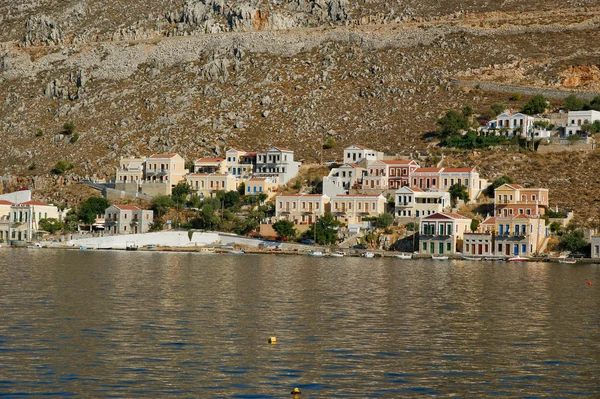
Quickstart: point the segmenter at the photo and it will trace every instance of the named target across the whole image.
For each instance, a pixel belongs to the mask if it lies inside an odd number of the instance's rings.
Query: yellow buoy
[[[291,392],[292,395],[296,395],[301,394],[301,393],[300,389],[296,387],[297,388],[294,388]]]
[[[270,337],[268,341],[268,343],[273,344],[277,343],[276,342],[276,337]]]

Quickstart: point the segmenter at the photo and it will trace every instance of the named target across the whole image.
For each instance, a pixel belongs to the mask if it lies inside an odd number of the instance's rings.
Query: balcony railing
[[[529,205],[527,204],[534,205],[547,205],[547,202],[543,202],[539,200],[531,201],[525,200],[527,201],[503,200],[495,200],[496,204],[504,204],[511,205],[509,204],[524,205]]]

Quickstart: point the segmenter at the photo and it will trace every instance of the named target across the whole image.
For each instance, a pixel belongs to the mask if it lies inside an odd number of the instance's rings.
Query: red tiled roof
[[[430,215],[424,218],[425,219],[468,219],[467,217],[454,213],[450,213],[443,212],[439,213],[436,213],[432,215]]]
[[[474,172],[476,168],[472,167],[470,168],[443,168],[443,173],[447,172],[450,173],[455,173]]]
[[[122,210],[139,210],[141,209],[136,206],[130,205],[114,205],[117,209]]]
[[[322,194],[282,194],[277,197],[321,197],[324,195]]]
[[[384,160],[380,161],[382,162],[389,165],[408,165],[415,161],[409,160]]]
[[[224,161],[224,158],[201,158],[199,159],[198,159],[194,162],[219,162]]]
[[[437,168],[432,167],[428,168],[418,168],[412,173],[421,173],[419,172],[425,173],[438,172],[442,171],[443,168]]]
[[[228,175],[224,173],[192,173],[187,175],[193,177],[212,176],[216,176],[219,177],[226,176]]]
[[[272,147],[274,148],[281,151],[293,151],[289,149],[284,147]]]
[[[266,178],[252,177],[254,178],[250,178],[249,181],[266,181]]]
[[[481,225],[495,225],[495,222],[496,218],[494,217],[487,217],[482,223],[481,221]]]
[[[37,201],[29,201],[25,202],[17,204],[17,206],[27,206],[31,205],[38,206],[51,206],[49,204]]]
[[[6,200],[0,200],[0,205],[14,205],[14,203]]]
[[[507,186],[514,189],[519,189],[523,188],[523,187],[517,184],[513,184],[505,183],[504,186]]]
[[[333,198],[340,197],[378,197],[382,195],[380,194],[337,194],[333,196]]]
[[[178,155],[176,154],[155,154],[150,157],[151,158],[172,158]]]

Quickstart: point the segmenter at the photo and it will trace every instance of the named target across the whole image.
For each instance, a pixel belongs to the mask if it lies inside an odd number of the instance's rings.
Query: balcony
[[[146,175],[149,176],[163,176],[168,174],[170,172],[166,169],[148,169],[150,170],[146,170]]]

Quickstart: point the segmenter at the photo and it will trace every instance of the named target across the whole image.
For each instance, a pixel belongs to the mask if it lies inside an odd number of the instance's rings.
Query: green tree
[[[44,135],[44,133],[42,129],[40,129],[36,132],[35,136],[38,137],[43,137]]]
[[[79,218],[76,211],[74,209],[70,209],[67,213],[65,220],[63,224],[63,232],[66,233],[74,232],[78,230],[79,224]]]
[[[504,104],[499,103],[495,103],[490,106],[490,109],[494,110],[495,116],[499,115],[505,111],[506,107]]]
[[[561,225],[557,222],[552,222],[549,227],[551,232],[557,232],[561,229]]]
[[[236,191],[229,191],[224,194],[222,198],[223,202],[223,207],[226,209],[230,208],[238,204],[240,200],[240,194]]]
[[[468,129],[469,125],[469,121],[465,116],[458,112],[454,110],[448,110],[446,114],[437,121],[438,127],[438,133],[443,136],[452,136],[458,134],[462,130]]]
[[[172,189],[171,198],[173,202],[179,205],[183,204],[186,200],[191,191],[190,185],[186,182],[180,182]]]
[[[473,115],[474,111],[473,112],[473,107],[470,105],[464,105],[462,109],[462,115],[467,118]]]
[[[192,194],[189,199],[187,203],[190,207],[199,209],[201,207],[202,201],[201,197],[197,194]]]
[[[411,223],[406,224],[406,230],[409,231],[417,231],[418,229],[418,223],[413,222],[409,222]]]
[[[547,105],[547,99],[542,95],[534,95],[524,106],[522,110],[525,114],[531,115],[538,114],[545,112]]]
[[[574,95],[573,94],[568,96],[564,99],[563,108],[568,111],[578,111],[583,110],[586,105],[588,105],[584,100],[580,99]]]
[[[277,232],[278,237],[289,239],[294,239],[296,235],[296,231],[294,227],[294,223],[285,219],[283,219],[278,221],[272,225],[273,229]]]
[[[593,110],[600,111],[600,96],[597,96],[593,98],[590,103],[590,109]]]
[[[65,172],[74,168],[74,164],[71,162],[67,162],[63,160],[59,160],[56,164],[54,170],[52,171],[56,174],[64,174]]]
[[[331,245],[337,242],[338,227],[340,226],[340,222],[336,220],[334,216],[330,213],[326,213],[325,215],[317,220],[317,222],[312,224],[309,230],[304,233],[304,237],[313,239],[315,236],[315,228],[316,230],[316,243],[323,245]]]
[[[506,175],[504,175],[494,180],[492,184],[489,189],[489,194],[490,196],[494,195],[495,189],[505,184],[513,184],[514,182],[512,178]]]
[[[160,219],[155,219],[151,224],[149,227],[149,231],[151,232],[162,231],[164,227],[164,224],[162,220]]]
[[[71,121],[67,121],[69,122],[64,123],[63,127],[65,135],[66,134],[73,134],[76,130],[76,128],[75,124]]]
[[[462,200],[466,202],[470,199],[469,198],[468,192],[466,187],[460,184],[457,183],[449,187],[448,191],[451,197],[451,199],[453,206],[455,206],[458,199]]]
[[[198,213],[198,218],[192,219],[191,223],[194,228],[207,229],[212,229],[217,226],[218,226],[219,220],[215,213],[215,210],[211,204],[204,204]]]
[[[244,196],[245,194],[246,186],[244,182],[241,182],[239,186],[238,185],[238,190],[237,190],[240,196]]]
[[[169,208],[173,207],[174,204],[170,196],[166,195],[157,195],[152,199],[151,204],[152,208],[159,218],[167,212]]]
[[[513,92],[515,93],[512,93],[509,99],[511,101],[518,101],[520,100],[522,96],[521,93],[517,92]]]
[[[75,132],[71,137],[69,141],[73,144],[74,143],[78,141],[80,137],[79,133],[77,132]]]
[[[480,223],[481,222],[477,219],[472,219],[470,226],[471,232],[475,233],[477,229]]]
[[[80,203],[78,208],[77,215],[79,219],[83,222],[87,224],[91,224],[95,222],[97,215],[104,215],[106,209],[111,205],[109,201],[102,197],[90,197]]]
[[[268,197],[267,193],[261,192],[259,193],[258,193],[256,197],[258,200],[258,202],[262,204]]]
[[[383,228],[383,229],[387,228],[393,224],[394,222],[394,218],[392,214],[385,212],[384,212],[377,217],[377,221],[376,221],[378,229],[379,228]]]
[[[51,234],[53,234],[63,229],[64,226],[62,222],[55,218],[44,218],[39,220],[38,224],[40,229],[47,232]]]
[[[326,149],[330,149],[334,147],[336,143],[335,139],[332,137],[328,137],[324,144],[323,143],[323,148]]]
[[[560,245],[563,250],[566,250],[571,252],[575,252],[583,250],[588,244],[584,238],[584,234],[582,230],[573,230],[575,231],[565,233],[561,237],[560,241]]]

